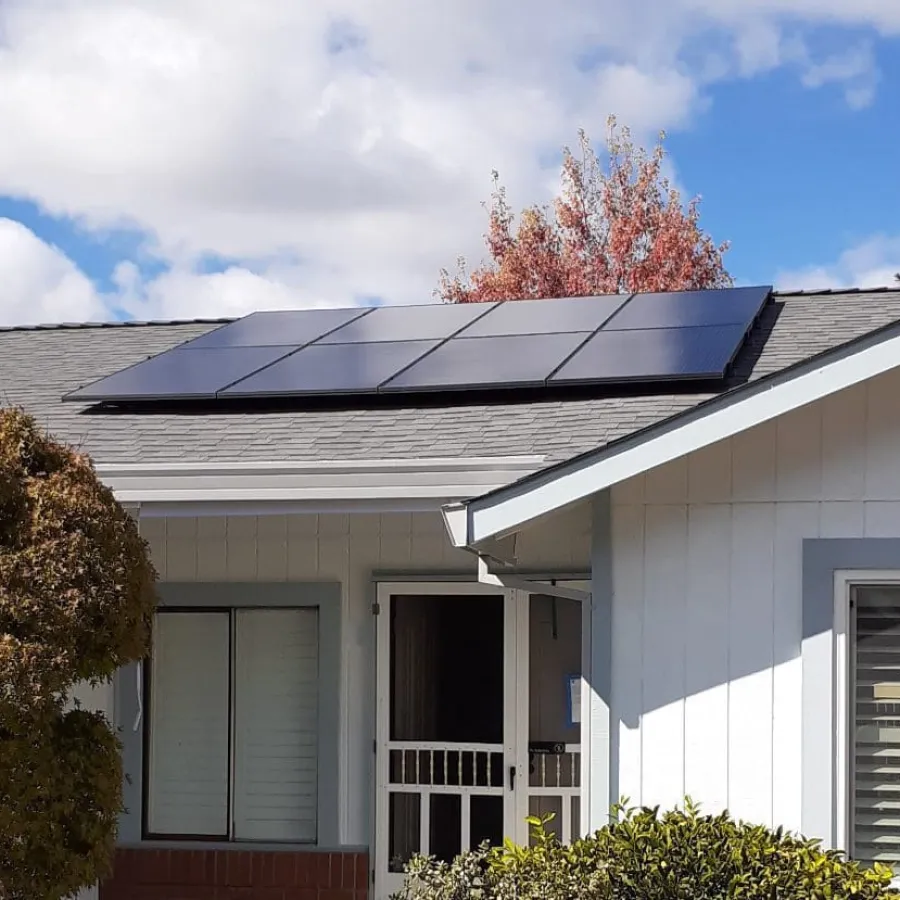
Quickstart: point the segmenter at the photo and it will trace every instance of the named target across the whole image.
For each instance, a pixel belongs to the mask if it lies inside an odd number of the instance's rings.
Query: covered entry
[[[582,831],[582,691],[587,605],[574,600],[478,584],[428,584],[380,584],[378,595],[375,879],[376,897],[386,897],[400,886],[405,861],[418,852],[448,859],[485,841],[498,845],[507,836],[521,842],[528,840],[527,815],[553,813],[552,827],[566,841]]]

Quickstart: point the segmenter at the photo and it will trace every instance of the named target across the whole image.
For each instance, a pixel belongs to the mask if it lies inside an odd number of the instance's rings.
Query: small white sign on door
[[[572,675],[568,677],[567,692],[567,702],[570,726],[580,724],[581,720],[581,702],[582,680],[581,675]]]

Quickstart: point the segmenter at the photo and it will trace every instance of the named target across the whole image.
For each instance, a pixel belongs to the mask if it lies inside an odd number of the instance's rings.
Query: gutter
[[[221,508],[227,504],[238,514],[262,515],[268,512],[311,511],[327,509],[432,509],[502,487],[540,469],[545,461],[541,455],[495,457],[301,461],[293,462],[231,462],[95,463],[98,475],[122,504],[141,506],[141,517],[151,514],[187,514],[188,507],[195,510],[216,506],[215,514],[232,513]]]

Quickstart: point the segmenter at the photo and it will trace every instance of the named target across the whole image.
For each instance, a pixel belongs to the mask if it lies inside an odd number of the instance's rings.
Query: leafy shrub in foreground
[[[529,819],[536,833],[533,847],[521,847],[509,842],[498,848],[482,847],[459,857],[450,864],[419,858],[409,864],[407,882],[396,900],[844,900],[885,900],[900,894],[891,888],[892,871],[883,865],[866,870],[834,851],[825,851],[816,843],[776,830],[734,821],[727,813],[708,817],[688,800],[684,808],[660,813],[658,808],[628,809],[616,807],[611,823],[589,837],[563,847],[544,827],[546,820]]]
[[[117,737],[104,715],[72,707],[67,701],[78,682],[97,684],[109,679],[120,666],[144,657],[149,649],[155,597],[155,574],[136,524],[97,477],[89,458],[51,439],[31,418],[16,409],[0,409],[0,899],[5,900],[56,900],[92,883],[109,871],[122,798],[122,770]]]

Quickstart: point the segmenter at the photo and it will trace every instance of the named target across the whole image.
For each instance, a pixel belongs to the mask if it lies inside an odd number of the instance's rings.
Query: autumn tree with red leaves
[[[699,198],[694,198],[684,208],[679,194],[662,173],[664,132],[651,154],[634,145],[630,130],[610,118],[607,140],[608,165],[604,168],[583,130],[579,132],[579,157],[566,148],[563,152],[562,189],[551,208],[534,206],[524,209],[517,223],[495,171],[495,188],[489,207],[489,229],[485,237],[491,260],[469,273],[464,259],[459,259],[457,275],[443,269],[437,294],[446,302],[463,303],[514,299],[580,296],[625,292],[665,291],[727,287],[733,283],[722,262],[728,243],[717,245],[699,226]]]

